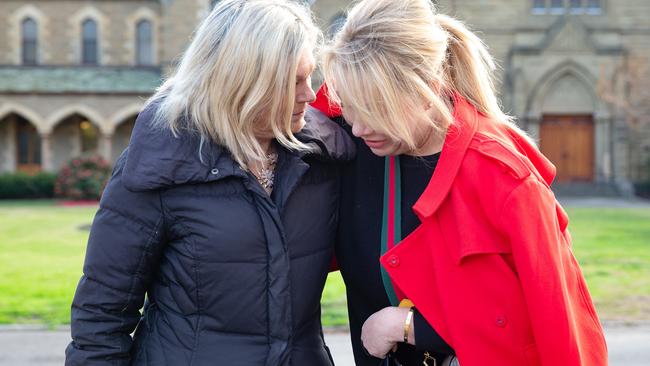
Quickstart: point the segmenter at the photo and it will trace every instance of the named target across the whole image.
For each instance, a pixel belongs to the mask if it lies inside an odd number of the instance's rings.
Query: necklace
[[[266,155],[266,160],[263,164],[261,168],[257,172],[257,174],[254,174],[257,180],[262,187],[270,194],[273,188],[275,175],[275,170],[277,163],[278,158],[278,154],[274,152]]]

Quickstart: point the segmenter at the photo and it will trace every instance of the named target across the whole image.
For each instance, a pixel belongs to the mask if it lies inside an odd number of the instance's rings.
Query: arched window
[[[588,14],[595,15],[602,14],[602,0],[532,0],[532,14],[563,14],[567,12],[567,10],[574,14]]]
[[[572,13],[574,13],[578,14],[584,12],[583,0],[570,0],[569,2],[569,6]]]
[[[81,120],[79,123],[79,128],[81,140],[81,153],[96,152],[98,145],[99,132],[97,128],[89,121],[85,119],[81,118]]]
[[[136,28],[136,65],[153,65],[153,36],[152,23],[147,20],[142,20],[137,23]]]
[[[86,19],[82,24],[82,64],[96,65],[98,62],[98,35],[97,22],[91,19]]]
[[[587,12],[591,14],[598,14],[602,13],[602,1],[600,0],[587,0]]]
[[[561,14],[565,12],[565,7],[564,0],[550,0],[550,12],[553,14]]]
[[[16,116],[17,168],[20,171],[28,173],[33,173],[40,171],[41,159],[41,140],[35,127],[27,120],[19,116]]]
[[[532,9],[534,13],[545,13],[546,9],[546,1],[544,0],[533,0],[533,2]]]
[[[37,62],[38,32],[38,26],[35,20],[31,18],[27,18],[22,21],[21,25],[22,47],[22,63],[25,65],[35,65]]]

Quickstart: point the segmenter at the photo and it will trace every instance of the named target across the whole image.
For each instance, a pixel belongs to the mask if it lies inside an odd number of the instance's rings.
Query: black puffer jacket
[[[138,118],[129,147],[119,160],[103,196],[90,233],[84,269],[72,306],[72,342],[66,350],[66,365],[153,365],[157,366],[208,365],[331,365],[331,359],[323,341],[320,320],[320,298],[331,258],[337,224],[339,192],[338,170],[332,160],[351,160],[354,154],[354,145],[339,127],[321,120],[311,120],[298,138],[317,147],[317,153],[297,154],[280,148],[274,191],[270,198],[253,176],[239,168],[226,151],[215,145],[204,145],[200,159],[198,138],[187,135],[177,138],[148,126],[154,111],[155,105],[143,111]],[[133,340],[130,335],[138,325]],[[143,315],[138,311],[144,305]]]

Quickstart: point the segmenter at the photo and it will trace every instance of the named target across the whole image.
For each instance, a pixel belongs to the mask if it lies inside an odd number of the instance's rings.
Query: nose
[[[316,99],[316,95],[314,91],[311,87],[310,85],[306,85],[306,86],[297,91],[297,102],[300,103],[311,103],[315,101]]]
[[[355,137],[359,137],[359,138],[370,135],[373,131],[362,123],[358,122],[356,122],[352,124],[352,132]]]

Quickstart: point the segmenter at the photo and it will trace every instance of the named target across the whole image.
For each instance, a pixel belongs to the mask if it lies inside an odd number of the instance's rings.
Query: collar
[[[453,123],[449,128],[447,132],[438,164],[430,181],[422,194],[413,207],[414,210],[420,219],[431,216],[438,208],[448,194],[460,168],[463,159],[472,139],[477,131],[478,125],[478,112],[468,101],[457,93],[453,95],[454,102]]]
[[[125,154],[123,181],[126,187],[133,191],[144,191],[184,184],[192,184],[216,181],[230,176],[247,177],[246,172],[241,169],[226,149],[211,141],[201,140],[199,135],[184,130],[176,137],[167,129],[151,127],[151,123],[154,117],[158,103],[150,104],[138,115],[129,146]],[[309,118],[305,127],[296,137],[313,148],[309,153],[286,151],[288,157],[292,156],[296,159],[286,159],[290,162],[297,163],[308,155],[319,159],[332,161],[337,160],[343,161],[353,159],[356,151],[353,142],[341,127],[328,120]]]

